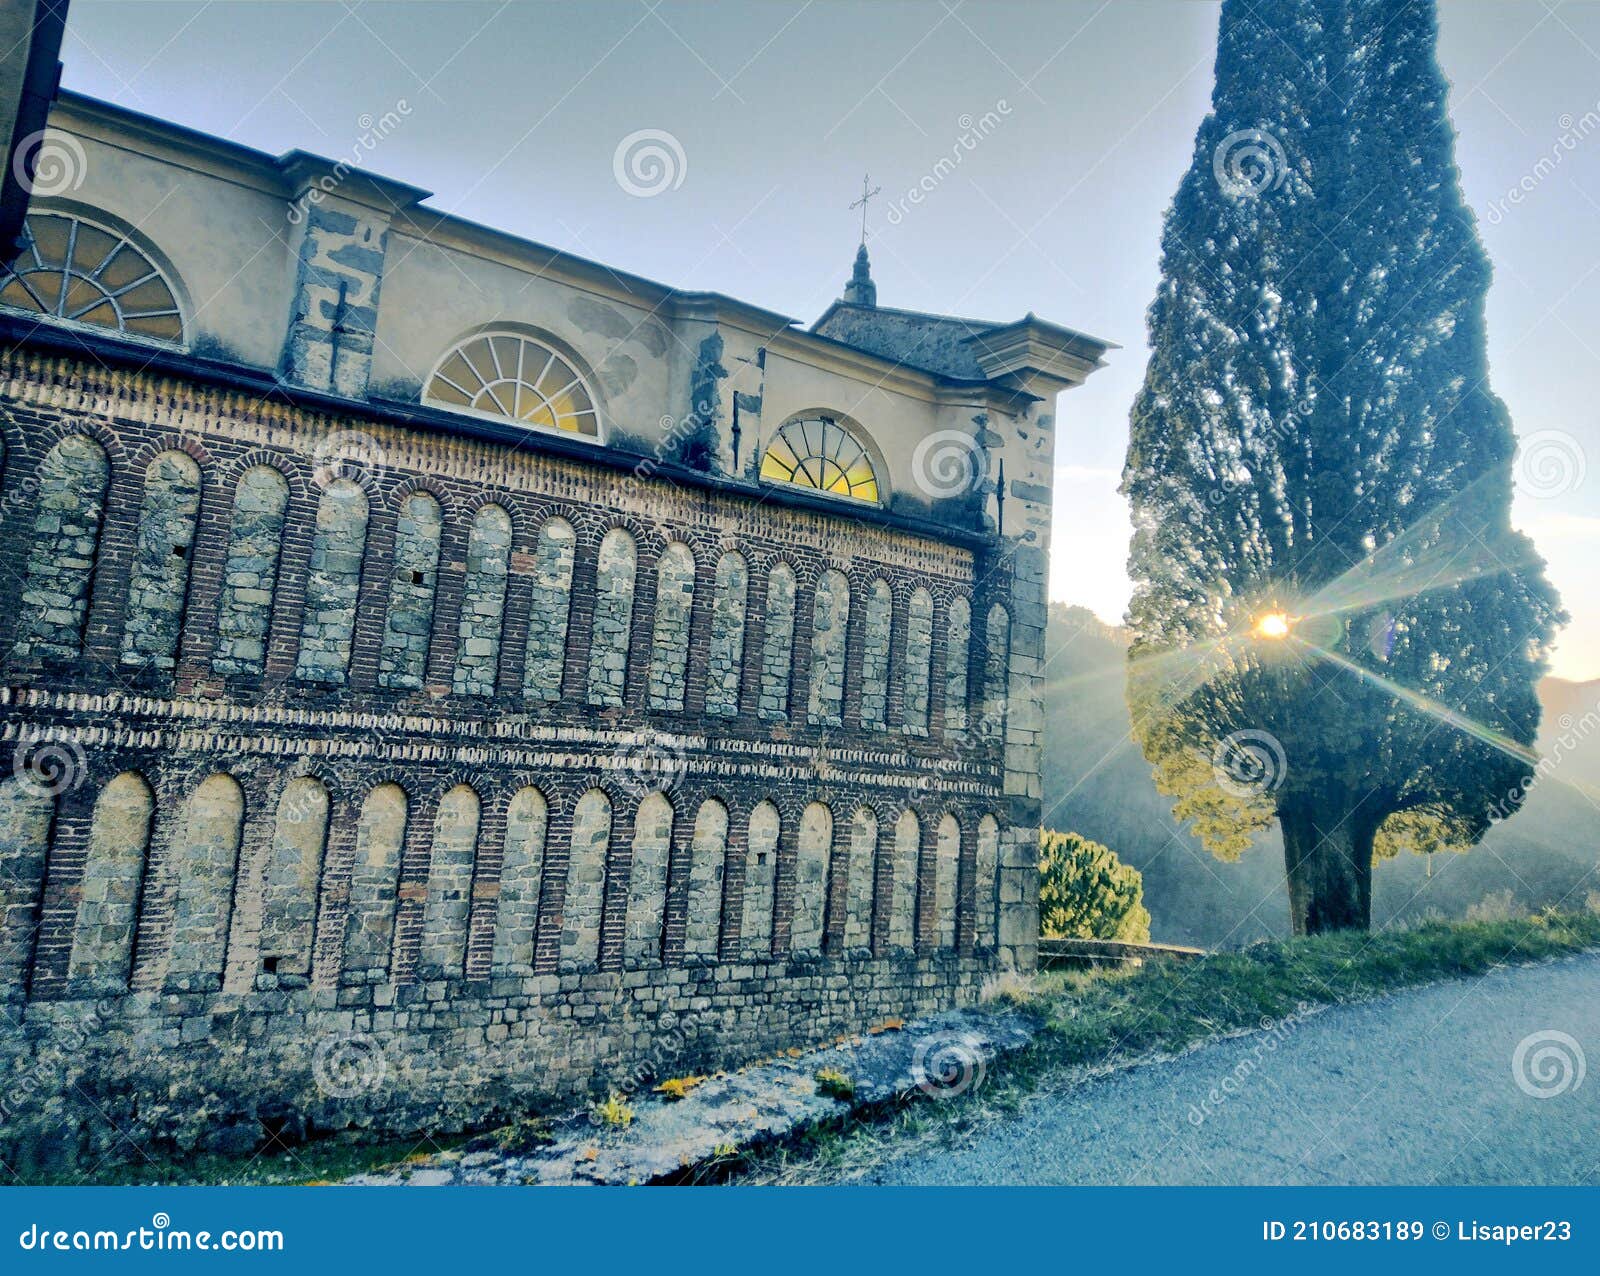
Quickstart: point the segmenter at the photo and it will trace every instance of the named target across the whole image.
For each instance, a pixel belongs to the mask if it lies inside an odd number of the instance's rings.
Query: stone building
[[[877,306],[864,247],[844,296],[811,328],[729,297],[677,290],[428,209],[425,191],[299,152],[276,158],[81,97],[62,95],[51,126],[83,165],[73,190],[31,204],[22,256],[0,278],[0,718],[8,764],[0,772],[0,1070],[10,1074],[0,1141],[103,1150],[125,1133],[182,1146],[248,1143],[266,1127],[447,1127],[758,1054],[974,997],[986,975],[1034,963],[1042,646],[1056,395],[1097,367],[1106,344],[1032,317],[995,325]]]

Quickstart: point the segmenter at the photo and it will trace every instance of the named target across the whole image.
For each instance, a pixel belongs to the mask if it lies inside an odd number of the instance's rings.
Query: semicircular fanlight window
[[[762,479],[813,489],[830,494],[874,503],[880,499],[877,475],[864,445],[844,427],[831,417],[815,416],[791,421],[782,426],[766,449],[761,468]]]
[[[514,333],[487,333],[466,340],[450,351],[436,368],[426,387],[425,398],[438,406],[481,413],[520,422],[531,427],[568,432],[598,439],[599,421],[594,398],[580,374],[557,352],[530,338]]]
[[[177,344],[184,340],[183,320],[172,286],[161,270],[125,236],[75,216],[35,211],[26,218],[19,256],[10,268],[0,268],[0,306],[65,322],[101,328],[127,335]]]

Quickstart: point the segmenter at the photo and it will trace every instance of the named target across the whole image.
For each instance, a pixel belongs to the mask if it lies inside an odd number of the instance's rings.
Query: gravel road
[[[1584,1079],[1585,1053],[1600,1067],[1600,954],[1592,953],[1547,964],[1503,969],[1483,977],[1418,989],[1364,1004],[1331,1008],[1264,1030],[1035,1098],[1020,1117],[984,1126],[952,1150],[923,1150],[883,1166],[870,1181],[891,1184],[1600,1184],[1600,1076]]]

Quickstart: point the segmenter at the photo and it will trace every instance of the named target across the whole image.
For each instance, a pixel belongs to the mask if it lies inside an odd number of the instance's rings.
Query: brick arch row
[[[340,689],[361,677],[386,690],[446,694],[466,704],[501,695],[536,706],[558,702],[785,722],[962,738],[1002,739],[1009,684],[1010,615],[998,600],[975,617],[976,598],[867,563],[829,564],[808,553],[742,552],[689,529],[664,529],[581,510],[544,509],[533,526],[491,495],[452,504],[414,480],[378,492],[346,458],[308,484],[258,451],[219,472],[232,485],[207,484],[205,451],[177,440],[121,458],[87,432],[55,440],[24,487],[0,504],[9,524],[31,500],[27,555],[15,615],[15,656],[49,662],[82,659],[92,639],[91,593],[114,589],[101,640],[125,676],[170,680],[187,652],[208,672],[246,690],[285,681],[309,689]],[[200,577],[208,583],[206,607],[189,606]],[[133,487],[118,478],[118,468],[138,467]]]
[[[992,950],[997,942],[1000,821],[984,806],[888,802],[868,794],[832,794],[826,802],[773,795],[753,800],[695,786],[646,791],[597,775],[523,783],[472,775],[438,776],[425,785],[377,772],[355,784],[305,761],[274,773],[155,768],[100,759],[94,780],[55,798],[23,777],[0,784],[0,870],[6,874],[6,906],[0,919],[0,1000],[119,995],[128,991],[207,993],[609,971],[732,961],[781,962]]]

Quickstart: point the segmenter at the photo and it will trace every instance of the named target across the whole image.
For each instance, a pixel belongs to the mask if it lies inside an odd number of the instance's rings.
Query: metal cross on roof
[[[881,187],[874,187],[869,190],[869,175],[863,175],[863,193],[860,199],[852,202],[849,207],[853,210],[858,207],[862,209],[861,232],[861,244],[864,245],[867,235],[866,221],[867,215],[867,207],[870,199],[881,193]]]

